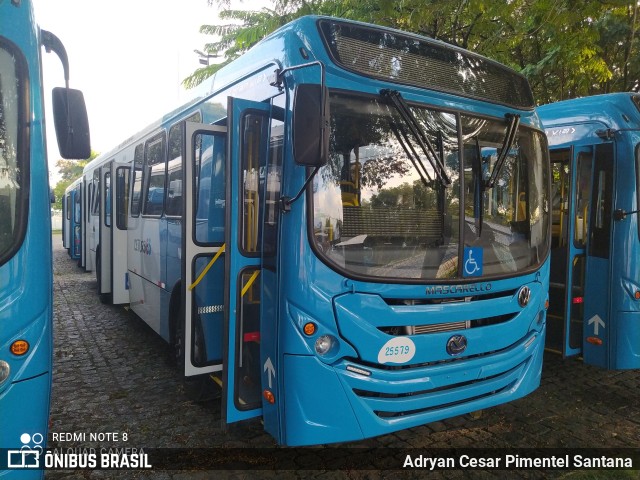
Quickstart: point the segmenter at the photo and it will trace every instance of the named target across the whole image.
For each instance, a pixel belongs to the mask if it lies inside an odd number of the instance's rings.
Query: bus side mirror
[[[88,119],[83,93],[79,90],[58,87],[53,89],[53,109],[55,130],[58,143],[58,148],[62,157],[66,159],[85,159],[89,158],[91,154],[90,147],[90,139]]]
[[[53,204],[56,202],[56,198],[55,193],[53,189],[50,189],[50,203]]]
[[[329,141],[329,121],[328,90],[317,84],[301,84],[296,87],[293,109],[293,151],[295,162],[300,165],[311,167],[319,167],[327,164]]]

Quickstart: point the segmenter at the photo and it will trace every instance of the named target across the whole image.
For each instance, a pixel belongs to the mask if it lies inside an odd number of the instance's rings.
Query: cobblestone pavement
[[[95,291],[95,274],[83,272],[67,255],[57,234],[54,238],[54,264],[55,340],[53,386],[49,448],[104,447],[125,448],[275,447],[273,439],[264,432],[258,420],[250,421],[223,432],[220,427],[221,409],[219,400],[201,404],[188,401],[170,363],[168,348],[158,336],[132,313],[121,307],[101,305]],[[525,398],[487,410],[477,419],[467,415],[348,445],[354,447],[417,448],[428,452],[435,448],[559,448],[640,447],[640,372],[604,372],[573,360],[563,361],[558,355],[546,354],[542,382],[539,389]],[[582,478],[570,472],[519,469],[515,471],[395,471],[384,470],[272,471],[119,471],[101,470],[47,471],[46,479],[156,478],[160,479],[253,478],[371,479],[384,478],[486,478]],[[89,433],[119,432],[119,441],[90,442]],[[53,435],[67,432],[87,435],[70,441],[53,440]],[[619,471],[605,478],[619,478]],[[639,478],[635,472],[624,478]],[[122,441],[122,433],[127,433],[127,441]],[[300,450],[292,450],[292,454],[301,455]]]

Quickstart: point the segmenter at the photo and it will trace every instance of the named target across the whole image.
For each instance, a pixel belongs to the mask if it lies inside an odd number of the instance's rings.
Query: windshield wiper
[[[391,129],[404,151],[418,173],[423,184],[427,187],[432,187],[433,181],[423,163],[420,161],[419,156],[415,149],[413,144],[409,139],[406,131],[403,127],[390,120],[389,123]]]
[[[508,155],[515,140],[520,122],[520,114],[506,114],[505,116],[506,120],[511,120],[509,125],[507,131],[502,148],[490,177],[485,183],[484,188],[485,190],[493,188]]]
[[[392,104],[408,126],[410,130],[433,169],[437,178],[444,187],[451,186],[451,181],[446,172],[444,161],[435,149],[411,111],[408,105],[399,92],[395,90],[383,89],[380,93],[383,98],[390,100]]]

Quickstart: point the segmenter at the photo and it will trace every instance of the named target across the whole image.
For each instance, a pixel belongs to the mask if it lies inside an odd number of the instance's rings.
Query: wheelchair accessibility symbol
[[[463,271],[465,277],[474,277],[482,275],[483,267],[483,248],[479,247],[465,247],[464,250],[464,273]]]

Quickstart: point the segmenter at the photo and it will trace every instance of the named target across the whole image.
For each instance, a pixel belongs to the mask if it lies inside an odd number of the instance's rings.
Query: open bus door
[[[585,363],[608,369],[620,368],[618,364],[619,357],[623,354],[623,344],[615,345],[615,332],[620,327],[614,324],[617,316],[610,315],[611,295],[611,241],[614,222],[612,221],[614,156],[613,142],[595,145],[591,182],[589,186],[590,207],[586,263],[586,276],[584,302],[583,358]]]
[[[550,288],[550,304],[548,312],[547,346],[552,349],[561,352],[565,358],[578,355],[582,352],[583,320],[584,315],[586,248],[588,231],[589,201],[593,155],[593,147],[575,147],[550,151],[553,180],[552,197],[552,238]]]
[[[596,145],[576,146],[570,148],[551,150],[551,160],[553,179],[552,200],[553,210],[550,293],[550,305],[548,313],[547,347],[561,352],[565,358],[582,354],[584,362],[604,368],[613,368],[611,361],[618,355],[610,340],[614,326],[610,324],[610,249],[612,222],[613,162],[613,143],[605,143]]]
[[[229,132],[223,127],[186,122],[185,135],[186,142],[184,188],[185,213],[183,231],[183,264],[185,323],[185,376],[208,374],[222,387],[222,421],[224,425],[262,415],[263,371],[267,372],[269,387],[274,382],[273,361],[266,370],[262,370],[260,333],[261,263],[261,239],[259,191],[266,159],[270,105],[230,98],[227,119]]]
[[[97,193],[99,197],[99,219],[97,227],[97,239],[95,263],[95,267],[98,293],[100,300],[104,303],[110,303],[112,298],[111,281],[111,271],[112,223],[112,166],[114,162],[110,162],[98,168],[99,170],[100,180],[98,185],[102,185]]]

